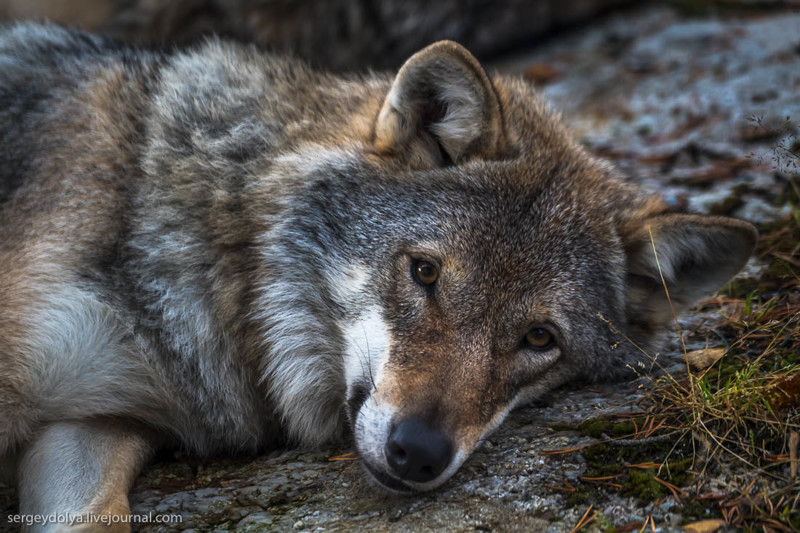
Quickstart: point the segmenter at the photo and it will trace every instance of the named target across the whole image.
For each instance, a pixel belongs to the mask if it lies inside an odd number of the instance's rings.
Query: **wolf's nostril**
[[[440,475],[450,463],[453,453],[453,447],[449,438],[441,431],[429,428],[425,423],[416,418],[408,418],[399,423],[391,432],[385,448],[386,459],[393,472],[402,479],[420,482],[431,481]]]
[[[405,462],[407,455],[404,449],[396,442],[390,440],[387,446],[387,455],[390,455],[394,461],[398,463]]]

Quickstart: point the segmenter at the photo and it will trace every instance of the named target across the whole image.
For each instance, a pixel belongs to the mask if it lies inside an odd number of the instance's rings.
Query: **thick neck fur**
[[[189,387],[195,388],[210,429],[224,439],[227,425],[240,429],[227,433],[233,440],[262,441],[264,427],[252,426],[252,421],[262,419],[268,432],[275,422],[287,426],[290,439],[314,445],[342,433],[343,372],[336,325],[322,317],[333,317],[322,280],[312,278],[318,257],[288,257],[281,247],[293,229],[286,226],[286,215],[296,194],[302,193],[312,169],[345,156],[344,151],[362,150],[371,126],[362,109],[379,107],[381,92],[365,90],[364,84],[313,73],[300,64],[257,55],[251,50],[210,43],[205,52],[178,55],[163,67],[150,112],[144,122],[147,144],[143,149],[142,167],[147,176],[136,184],[135,217],[130,224],[124,254],[129,270],[141,273],[138,279],[127,281],[135,308],[142,312],[152,347],[161,354],[165,371],[189,375]],[[224,392],[239,387],[249,392],[242,401]],[[295,79],[294,84],[274,83],[272,79]],[[208,54],[224,57],[209,64]],[[237,55],[236,61],[223,61],[225,55]],[[242,73],[242,59],[252,68]],[[337,137],[339,147],[325,143]],[[166,337],[162,331],[182,332]],[[204,86],[206,93],[191,89]]]

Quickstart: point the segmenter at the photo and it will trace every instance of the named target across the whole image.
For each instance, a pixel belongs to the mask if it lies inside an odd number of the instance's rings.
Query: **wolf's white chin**
[[[423,483],[402,480],[391,475],[385,472],[385,470],[371,464],[365,460],[361,460],[362,467],[367,476],[368,480],[374,485],[391,494],[398,495],[407,495],[420,492],[424,492],[436,489],[446,482],[455,474],[471,452],[459,451],[453,459],[451,463],[436,479]]]

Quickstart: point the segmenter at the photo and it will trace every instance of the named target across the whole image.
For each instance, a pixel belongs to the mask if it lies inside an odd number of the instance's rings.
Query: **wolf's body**
[[[578,147],[529,86],[520,80],[488,77],[468,53],[453,43],[439,43],[414,56],[397,75],[342,78],[313,72],[300,63],[214,40],[189,52],[166,54],[122,48],[94,37],[50,27],[22,25],[0,32],[0,457],[17,475],[23,513],[127,512],[127,489],[152,450],[162,446],[183,447],[197,454],[254,451],[283,442],[315,445],[352,434],[369,477],[397,491],[434,488],[454,473],[481,437],[496,426],[512,407],[569,380],[607,378],[623,374],[639,352],[621,336],[650,348],[670,317],[648,236],[654,234],[663,273],[678,309],[716,288],[739,270],[751,252],[756,235],[747,223],[722,218],[669,214],[666,204],[613,177],[613,171]]]

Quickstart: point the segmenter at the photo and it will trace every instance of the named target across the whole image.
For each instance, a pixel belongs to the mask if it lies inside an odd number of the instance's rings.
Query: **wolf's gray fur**
[[[487,76],[475,59],[455,43],[441,42],[413,56],[395,76],[341,77],[315,72],[298,62],[215,40],[185,52],[148,53],[52,26],[17,25],[0,32],[0,244],[0,454],[18,462],[24,509],[41,512],[68,504],[42,482],[55,474],[42,466],[78,441],[96,442],[95,452],[58,467],[75,509],[125,512],[128,486],[151,449],[177,445],[199,454],[254,451],[285,441],[311,446],[352,435],[370,477],[392,491],[423,490],[442,484],[511,408],[570,380],[620,377],[640,356],[639,349],[652,349],[672,314],[661,287],[659,265],[678,311],[722,284],[741,268],[755,245],[753,227],[730,219],[670,213],[666,204],[616,177],[612,168],[580,149],[531,87],[521,80]],[[421,470],[401,465],[388,447],[411,437],[396,434],[408,420],[426,435]],[[438,278],[427,286],[414,276],[420,264],[432,268]],[[537,348],[523,340],[533,330],[553,341]],[[653,257],[651,235],[659,254],[658,266]],[[112,462],[108,449],[121,450]]]

